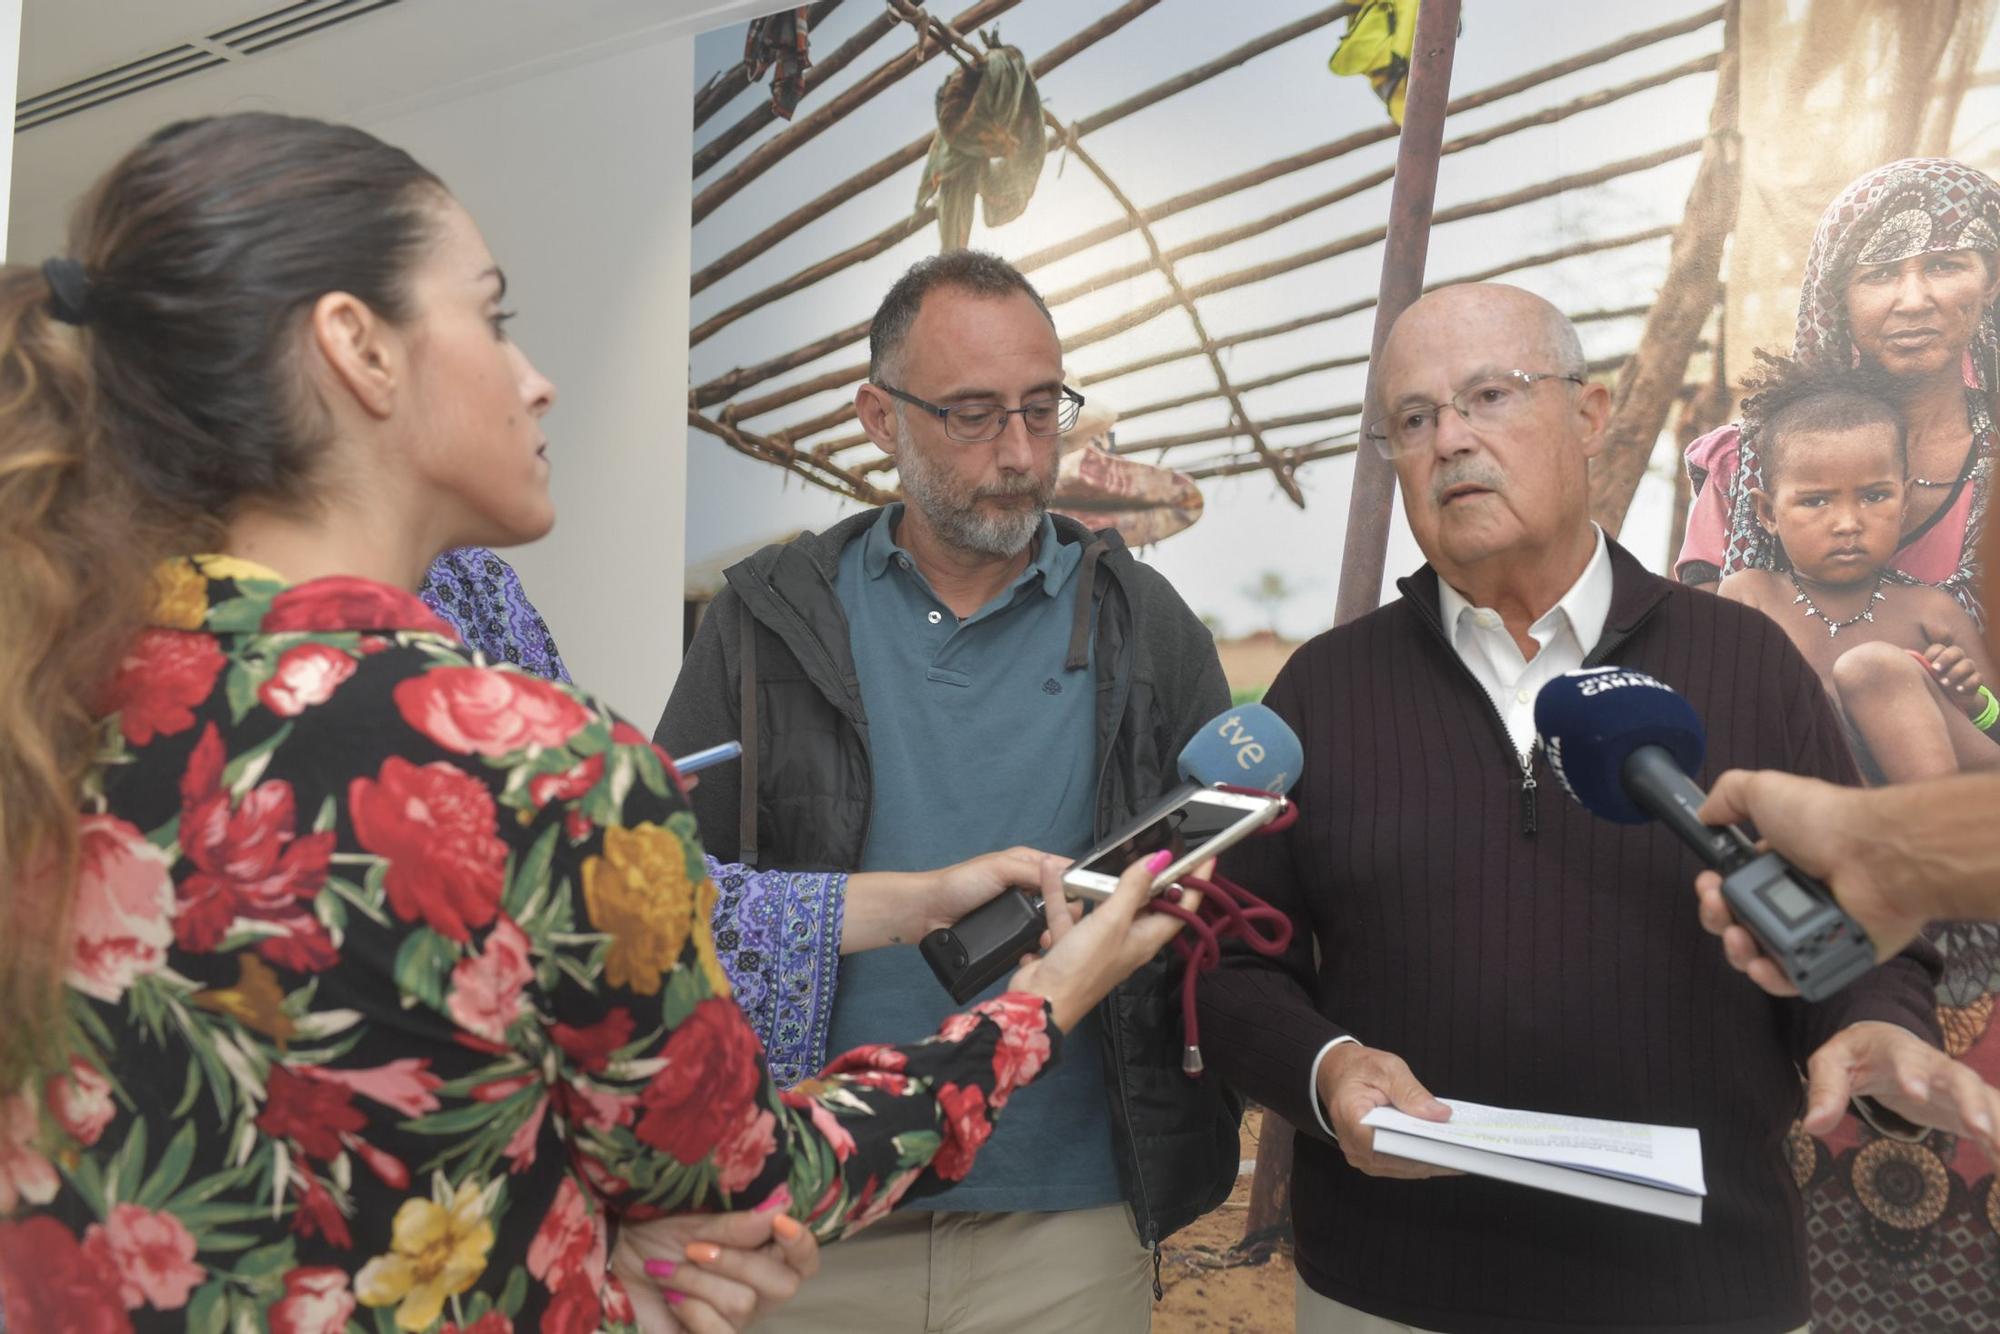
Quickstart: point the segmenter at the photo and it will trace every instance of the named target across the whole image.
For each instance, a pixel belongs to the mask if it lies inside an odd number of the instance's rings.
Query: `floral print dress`
[[[584,694],[510,667],[481,666],[412,594],[361,579],[329,578],[295,586],[243,560],[197,556],[162,568],[157,618],[114,673],[98,766],[84,796],[79,879],[66,977],[69,1068],[0,1100],[0,1302],[14,1331],[267,1328],[276,1331],[582,1331],[629,1326],[632,1307],[607,1270],[607,1222],[679,1212],[779,1206],[832,1240],[879,1217],[900,1199],[962,1177],[1010,1094],[1054,1059],[1059,1039],[1040,998],[1012,993],[950,1020],[937,1039],[848,1052],[818,1077],[779,1094],[718,962],[709,924],[716,893],[674,773],[641,734]]]

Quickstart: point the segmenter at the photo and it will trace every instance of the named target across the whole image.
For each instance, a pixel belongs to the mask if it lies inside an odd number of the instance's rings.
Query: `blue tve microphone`
[[[1283,795],[1297,782],[1303,760],[1303,748],[1295,733],[1269,707],[1253,703],[1231,708],[1208,722],[1183,747],[1176,764],[1183,783],[1079,860],[1079,866],[1133,839],[1202,789],[1227,786]],[[1041,896],[1012,888],[947,927],[929,932],[919,944],[920,953],[956,1001],[963,1004],[1006,975],[1038,941],[1046,924]]]
[[[1605,819],[1633,825],[1659,819],[1723,877],[1723,894],[1732,912],[1809,1002],[1830,996],[1874,966],[1874,950],[1865,932],[1839,906],[1828,889],[1774,852],[1760,853],[1739,828],[1707,826],[1696,817],[1707,796],[1692,779],[1705,754],[1705,732],[1691,705],[1672,688],[1646,674],[1612,666],[1568,672],[1544,685],[1536,701],[1535,715],[1545,754],[1562,787],[1585,808]]]
[[[1195,787],[1236,786],[1283,796],[1297,782],[1303,761],[1303,747],[1298,737],[1273,710],[1257,702],[1232,708],[1209,722],[1190,739],[1178,756],[1177,769],[1184,782]]]

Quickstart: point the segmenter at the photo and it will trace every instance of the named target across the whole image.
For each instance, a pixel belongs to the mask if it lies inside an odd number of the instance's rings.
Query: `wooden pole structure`
[[[1435,198],[1437,172],[1460,10],[1458,0],[1424,0],[1420,7],[1376,308],[1365,402],[1377,402],[1379,360],[1394,322],[1421,294]],[[1373,449],[1357,450],[1334,623],[1341,624],[1378,606],[1391,515],[1394,474],[1389,462]]]
[[[1707,137],[1659,294],[1635,354],[1619,379],[1604,445],[1589,473],[1591,515],[1607,534],[1616,536],[1665,427],[1669,409],[1684,380],[1691,352],[1716,303],[1724,246],[1736,225],[1741,187],[1741,143],[1737,131],[1738,86],[1737,5],[1734,0],[1726,6],[1724,43]]]
[[[1375,368],[1394,320],[1421,295],[1460,11],[1459,0],[1424,0],[1419,8],[1371,344],[1371,361],[1364,401],[1375,402],[1378,387]],[[1357,449],[1336,610],[1337,625],[1377,606],[1385,558],[1394,480],[1388,461],[1371,448]],[[1288,1218],[1293,1132],[1280,1116],[1264,1112],[1246,1222],[1246,1239],[1283,1223]]]

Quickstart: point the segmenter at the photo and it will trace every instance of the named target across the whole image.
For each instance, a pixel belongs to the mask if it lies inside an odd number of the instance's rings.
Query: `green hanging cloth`
[[[937,196],[941,250],[964,248],[970,239],[975,198],[982,202],[987,227],[1001,226],[1023,214],[1036,188],[1046,154],[1042,104],[1028,62],[1017,47],[993,44],[974,65],[961,67],[948,77],[936,95],[937,126],[916,200],[918,209]]]
[[[1394,124],[1402,125],[1419,0],[1366,0],[1348,20],[1346,32],[1330,58],[1329,67],[1336,76],[1365,75],[1385,105]]]

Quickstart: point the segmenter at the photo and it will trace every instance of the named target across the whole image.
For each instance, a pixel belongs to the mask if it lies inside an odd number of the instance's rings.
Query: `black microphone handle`
[[[1635,803],[1666,825],[1714,869],[1727,874],[1756,857],[1755,845],[1735,826],[1712,827],[1699,820],[1696,813],[1706,799],[1706,794],[1681,768],[1670,752],[1660,745],[1642,745],[1629,754],[1620,769],[1624,787]]]

